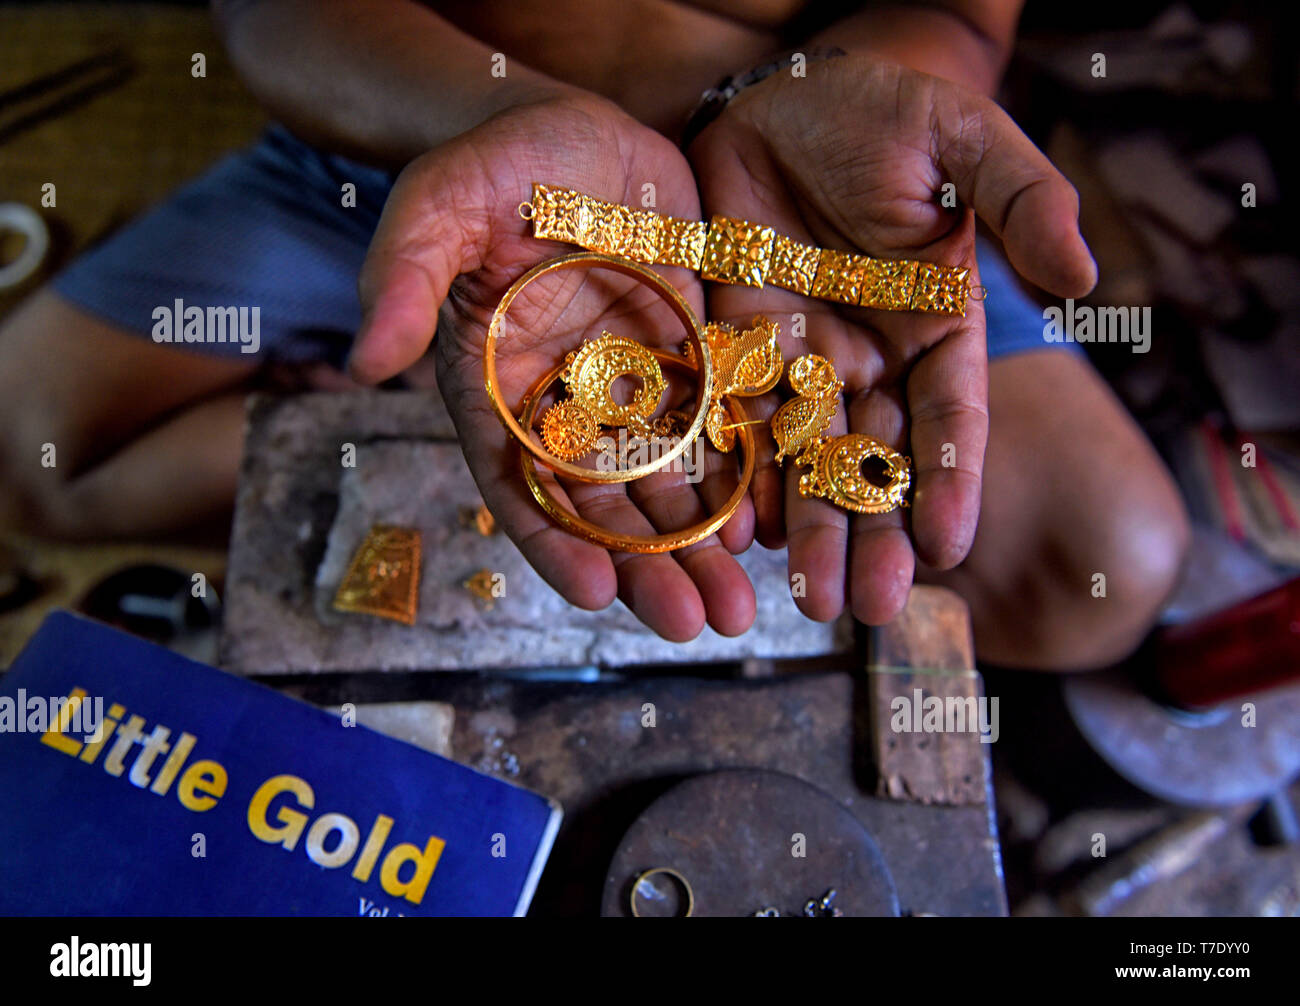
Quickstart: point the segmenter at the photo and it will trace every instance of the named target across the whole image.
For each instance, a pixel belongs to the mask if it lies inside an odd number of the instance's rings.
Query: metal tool
[[[712,772],[683,781],[654,801],[628,829],[614,856],[607,875],[602,915],[628,915],[632,886],[650,870],[667,868],[685,879],[693,893],[693,916],[752,916],[762,906],[812,906],[814,916],[899,916],[898,898],[890,872],[873,837],[853,815],[825,792],[798,778],[767,770],[733,769]],[[639,915],[651,914],[653,900],[643,892],[637,902]],[[683,914],[678,904],[664,892],[664,914]],[[808,891],[826,892],[810,901]]]

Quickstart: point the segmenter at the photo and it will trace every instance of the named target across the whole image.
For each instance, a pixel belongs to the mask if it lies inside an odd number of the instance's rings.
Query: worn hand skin
[[[1032,282],[1063,297],[1082,296],[1095,284],[1096,268],[1077,228],[1077,193],[995,103],[971,90],[864,54],[855,53],[810,64],[805,78],[779,73],[743,91],[693,143],[688,153],[698,178],[704,212],[760,221],[802,242],[893,259],[914,259],[970,267],[978,284],[974,245],[976,214],[1003,240],[1012,263]],[[807,593],[795,601],[810,618],[831,619],[848,604],[859,621],[885,623],[901,612],[912,582],[916,555],[934,569],[950,569],[970,550],[978,517],[988,420],[984,321],[981,303],[972,297],[964,318],[846,307],[775,288],[711,287],[708,298],[710,318],[741,321],[759,311],[783,322],[786,359],[813,351],[833,361],[845,386],[843,411],[831,433],[866,433],[912,455],[917,479],[911,512],[856,516],[797,493],[798,469],[774,464],[769,448],[752,484],[760,543],[774,548],[788,541],[790,572],[806,575]],[[796,312],[804,316],[804,338],[794,338],[789,321]],[[948,184],[957,208],[945,208],[940,195]],[[766,416],[780,404],[775,394],[760,408]]]
[[[572,603],[587,609],[602,609],[619,596],[649,626],[670,640],[690,640],[708,623],[721,634],[739,634],[752,624],[756,604],[750,580],[730,553],[743,551],[752,541],[752,506],[748,499],[718,535],[670,555],[611,554],[558,528],[534,502],[520,474],[518,446],[507,436],[484,391],[482,350],[487,327],[501,294],[527,268],[566,249],[530,239],[516,207],[530,199],[534,179],[575,189],[612,201],[639,205],[643,180],[654,179],[658,208],[678,216],[699,217],[698,195],[689,165],[674,144],[601,98],[578,96],[552,100],[501,114],[413,162],[403,171],[386,207],[360,280],[365,316],[349,366],[354,376],[373,383],[400,372],[421,357],[437,329],[438,382],[458,431],[469,467],[490,510],[539,573]],[[508,407],[514,412],[532,383],[583,341],[606,329],[667,350],[679,347],[686,333],[654,292],[612,273],[596,271],[548,277],[527,288],[513,304],[497,350],[498,374]],[[600,524],[635,536],[695,523],[717,510],[735,486],[719,458],[715,470],[693,486],[682,472],[664,471],[625,485],[551,487],[560,499]],[[669,276],[699,314],[704,308],[701,282],[682,269]]]

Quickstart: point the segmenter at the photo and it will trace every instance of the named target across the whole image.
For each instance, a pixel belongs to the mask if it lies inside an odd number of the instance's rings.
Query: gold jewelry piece
[[[771,419],[772,432],[778,446],[777,460],[793,455],[796,465],[811,469],[799,478],[800,496],[824,498],[844,509],[865,514],[885,513],[909,505],[905,497],[911,485],[911,460],[875,438],[853,433],[826,438],[825,434],[834,415],[843,386],[829,361],[813,353],[798,358],[790,367],[790,383],[798,396],[782,405]],[[863,465],[873,457],[883,462],[889,475],[886,486],[878,486],[864,474]]]
[[[798,396],[783,404],[773,416],[771,422],[772,432],[778,448],[775,458],[779,463],[784,457],[797,455],[805,445],[825,434],[834,416],[843,384],[838,378],[831,363],[817,354],[808,354],[798,358],[790,367],[789,376],[790,384]]]
[[[460,507],[458,512],[459,522],[462,527],[474,527],[478,534],[484,537],[488,537],[494,534],[497,529],[495,519],[485,504],[480,503],[477,507],[465,506]]]
[[[718,450],[725,453],[731,451],[735,442],[734,425],[724,425],[727,415],[722,399],[730,395],[752,397],[766,393],[777,385],[783,370],[783,360],[778,341],[779,325],[763,316],[755,316],[750,328],[738,334],[733,327],[724,323],[709,323],[704,326],[705,337],[712,350],[715,374],[713,391],[705,426],[709,438]],[[693,352],[689,342],[684,348],[684,356],[693,363]]]
[[[462,586],[472,595],[481,602],[485,611],[491,611],[495,605],[495,576],[491,570],[483,568],[462,582]]]
[[[522,452],[521,461],[526,482],[535,499],[550,516],[567,531],[587,541],[618,552],[645,554],[673,551],[697,543],[715,532],[729,520],[743,501],[753,476],[755,455],[753,435],[738,399],[727,398],[726,403],[741,430],[740,438],[743,457],[743,467],[737,487],[717,512],[705,521],[681,531],[651,536],[631,536],[614,533],[572,512],[561,505],[541,482],[534,458],[528,452]],[[562,373],[564,364],[544,375],[525,397],[521,416],[524,427],[531,427],[539,401],[546,390]],[[660,350],[652,350],[659,362],[684,371],[696,372],[687,360]]]
[[[679,917],[689,917],[693,914],[694,900],[693,890],[684,876],[674,869],[665,867],[658,867],[641,872],[634,880],[629,899],[631,912],[634,917],[641,917],[637,902],[640,884],[657,875],[664,875],[672,878],[686,895],[686,909],[684,913],[680,913]]]
[[[847,434],[828,439],[819,439],[810,444],[796,460],[797,465],[810,466],[810,471],[802,475],[799,482],[801,496],[824,498],[845,509],[865,514],[886,513],[909,505],[905,497],[911,485],[911,459],[898,453],[882,442],[862,434]],[[889,474],[889,481],[885,487],[877,486],[863,474],[863,464],[873,457],[884,461]]]
[[[520,215],[533,223],[533,237],[577,244],[586,249],[647,264],[679,266],[698,272],[704,280],[759,287],[768,283],[818,299],[887,310],[909,310],[963,316],[970,289],[970,269],[908,260],[888,260],[811,246],[776,233],[772,228],[735,218],[715,215],[708,224],[663,216],[596,199],[568,189],[534,183],[531,201],[520,205]]]
[[[635,480],[673,463],[702,432],[712,396],[713,367],[711,351],[703,338],[701,324],[690,306],[675,288],[655,272],[640,264],[603,254],[575,253],[539,264],[519,278],[503,295],[490,321],[483,350],[485,387],[500,421],[528,453],[557,473],[588,483],[615,483]],[[698,353],[696,404],[685,432],[674,446],[648,463],[626,470],[621,465],[607,471],[583,467],[572,463],[589,452],[586,439],[597,433],[577,409],[563,409],[543,427],[541,444],[528,433],[531,421],[522,426],[503,400],[497,375],[496,348],[510,304],[528,284],[549,273],[576,268],[605,268],[639,280],[652,288],[668,305],[686,329],[693,349]],[[574,378],[579,397],[565,400],[592,411],[591,417],[597,425],[602,415],[616,416],[621,421],[636,422],[643,397],[653,394],[656,405],[663,386],[656,392],[652,386],[653,371],[644,369],[646,347],[627,339],[607,335],[588,343],[562,365]],[[644,381],[640,394],[631,406],[621,406],[608,395],[610,384],[623,373],[633,373]]]
[[[549,452],[564,461],[576,461],[590,452],[596,443],[602,426],[626,427],[630,435],[645,438],[654,432],[650,418],[658,407],[667,383],[653,354],[643,344],[602,331],[600,339],[586,341],[579,350],[569,353],[561,378],[568,387],[571,397],[561,400],[542,414],[541,425],[543,444]],[[612,391],[614,383],[624,377],[636,378],[641,384],[627,405],[615,401]]]
[[[421,550],[420,530],[381,524],[372,527],[352,558],[346,573],[335,594],[332,605],[336,610],[374,615],[413,625],[416,619]]]

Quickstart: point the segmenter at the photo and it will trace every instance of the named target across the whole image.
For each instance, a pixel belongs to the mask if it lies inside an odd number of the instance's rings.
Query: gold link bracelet
[[[696,271],[704,280],[760,288],[769,283],[807,296],[862,307],[964,316],[970,288],[970,269],[908,260],[889,260],[810,246],[776,233],[772,228],[731,217],[715,216],[707,223],[673,218],[600,200],[572,190],[534,183],[532,201],[519,206],[521,216],[533,224],[533,237],[567,242],[593,251],[645,264],[678,266]]]

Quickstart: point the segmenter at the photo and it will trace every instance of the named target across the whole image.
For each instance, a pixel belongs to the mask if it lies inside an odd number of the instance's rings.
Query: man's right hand
[[[603,99],[579,94],[509,109],[409,164],[391,192],[359,280],[364,316],[349,365],[355,379],[378,383],[418,361],[437,331],[438,381],[481,495],[499,523],[541,575],[573,605],[600,610],[619,596],[642,621],[668,640],[694,639],[706,623],[727,636],[748,630],[756,612],[753,589],[734,557],[752,540],[753,512],[749,498],[717,535],[673,554],[639,555],[612,553],[571,535],[553,523],[532,498],[520,472],[519,451],[498,419],[484,390],[482,352],[488,324],[502,294],[527,268],[570,249],[533,240],[518,215],[518,205],[530,200],[534,181],[573,189],[613,202],[640,206],[645,184],[653,183],[658,212],[698,220],[699,198],[690,166],[673,144]],[[684,338],[680,325],[653,292],[605,271],[543,278],[514,302],[496,357],[506,406],[515,412],[529,387],[583,341],[606,329],[652,346],[675,349]],[[678,529],[715,512],[734,486],[734,476],[712,473],[694,487],[679,474],[661,472],[627,485],[549,485],[583,516],[613,530],[639,536]],[[703,295],[699,279],[674,269],[670,279],[702,317]]]

